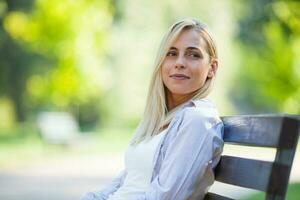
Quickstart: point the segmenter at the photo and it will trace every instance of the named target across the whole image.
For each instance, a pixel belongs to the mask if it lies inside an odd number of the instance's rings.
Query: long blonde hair
[[[172,25],[167,33],[164,37],[160,45],[155,61],[155,67],[154,71],[152,75],[150,86],[148,92],[145,109],[141,120],[130,143],[131,145],[135,145],[144,140],[147,140],[154,136],[158,134],[161,129],[169,124],[172,119],[175,112],[180,108],[182,104],[179,105],[172,109],[173,110],[168,111],[167,106],[165,90],[164,85],[162,79],[161,66],[170,47],[173,42],[179,35],[183,30],[192,29],[196,30],[206,43],[206,50],[210,57],[210,61],[213,58],[217,59],[217,52],[215,43],[208,31],[206,26],[197,20],[193,19],[186,19],[179,21]],[[208,78],[202,87],[195,91],[191,99],[192,100],[202,99],[208,95],[212,89],[215,78],[215,76],[211,77],[213,78]]]

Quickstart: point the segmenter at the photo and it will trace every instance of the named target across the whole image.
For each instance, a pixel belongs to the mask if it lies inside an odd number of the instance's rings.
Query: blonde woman
[[[153,73],[144,113],[127,150],[125,154],[125,169],[108,185],[100,191],[87,193],[81,200],[180,200],[203,199],[209,187],[214,182],[214,175],[213,170],[220,158],[223,146],[222,134],[223,128],[216,106],[207,96],[212,89],[218,67],[218,62],[216,46],[205,25],[194,19],[185,19],[172,25],[162,41],[156,60],[155,69]]]

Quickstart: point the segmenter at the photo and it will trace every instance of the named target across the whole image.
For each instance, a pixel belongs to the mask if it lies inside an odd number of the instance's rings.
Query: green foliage
[[[35,0],[32,10],[25,12],[21,9],[13,9],[16,7],[26,6],[17,1],[12,2],[4,1],[0,1],[3,8],[3,19],[0,33],[5,35],[3,46],[0,40],[0,51],[4,53],[4,57],[7,57],[7,48],[4,44],[8,46],[14,45],[13,49],[21,49],[20,53],[10,53],[15,56],[10,56],[5,62],[1,64],[1,79],[6,81],[5,77],[8,77],[7,81],[1,84],[2,95],[8,96],[14,103],[16,107],[22,107],[18,115],[32,114],[32,111],[66,109],[77,114],[81,104],[87,104],[93,102],[97,111],[104,93],[111,87],[111,80],[108,79],[111,73],[110,68],[105,65],[104,58],[106,54],[112,22],[113,8],[110,1],[88,0],[79,0],[75,1],[71,0],[62,1],[56,0]],[[18,94],[15,98],[11,98],[10,91],[14,91]],[[84,116],[89,114],[82,109],[80,112]],[[95,105],[95,99],[99,100]],[[21,79],[16,78],[21,75]]]
[[[105,42],[108,38],[107,34],[111,23],[111,9],[108,1],[103,1],[57,1],[37,1],[34,11],[27,19],[23,33],[19,35],[11,31],[13,36],[18,37],[33,49],[40,52],[45,56],[52,58],[56,61],[52,69],[45,74],[37,74],[29,79],[27,87],[29,94],[36,99],[44,103],[49,102],[49,98],[54,105],[66,107],[72,103],[78,103],[86,101],[90,98],[101,95],[101,90],[105,90],[103,80],[99,81],[98,75],[102,73],[105,69],[101,62],[105,53]]]
[[[219,101],[221,112],[231,112],[226,97],[229,82],[234,79],[229,96],[240,111],[250,113],[268,111],[277,111],[293,113],[300,113],[300,95],[299,82],[300,78],[299,56],[300,48],[299,1],[250,0],[241,2],[233,1],[181,1],[175,0],[157,1],[120,0],[116,1],[94,0],[42,0],[28,1],[27,5],[21,0],[0,0],[0,98],[8,98],[12,103],[18,120],[28,118],[43,110],[61,110],[73,112],[85,130],[95,126],[96,122],[116,126],[136,127],[143,110],[156,52],[163,34],[170,25],[177,20],[187,17],[197,18],[209,25],[216,38],[220,53],[219,86],[216,84],[214,99]],[[239,31],[238,38],[240,42],[236,51],[232,47],[232,37],[235,20],[239,20]],[[239,60],[240,71],[236,74],[232,73],[234,67]]]
[[[299,30],[300,16],[296,9],[300,7],[300,2],[290,1],[266,1],[248,1],[247,6],[249,6],[247,14],[241,19],[239,37],[241,42],[240,46],[241,52],[241,57],[240,70],[235,79],[236,84],[232,87],[231,91],[233,99],[245,113],[253,112],[286,112],[295,114],[300,113],[300,79],[299,66],[300,62],[299,55],[300,51],[299,46],[300,37]]]

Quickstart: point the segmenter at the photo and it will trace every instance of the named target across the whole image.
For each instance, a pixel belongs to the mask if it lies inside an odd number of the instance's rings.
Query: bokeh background
[[[12,200],[57,199],[78,199],[86,191],[99,189],[109,182],[123,167],[123,154],[130,138],[142,114],[157,49],[163,35],[171,24],[180,19],[190,17],[199,19],[209,26],[216,40],[218,46],[220,65],[214,90],[209,97],[216,102],[221,115],[277,113],[300,114],[300,0],[209,0],[188,0],[184,1],[174,0],[62,0],[0,0],[0,199]],[[288,199],[297,199],[300,189],[299,146],[292,172]],[[236,198],[262,199],[262,196],[249,197],[256,191],[245,191],[240,188],[230,188],[224,185],[215,186]],[[264,159],[274,159],[274,150],[243,149],[238,150],[246,156],[258,156]],[[227,151],[237,152],[235,147],[228,147]]]

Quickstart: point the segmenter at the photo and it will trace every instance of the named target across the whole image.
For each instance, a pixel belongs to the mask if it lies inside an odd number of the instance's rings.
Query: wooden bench
[[[224,124],[224,142],[229,144],[262,147],[271,147],[276,149],[276,154],[273,162],[223,155],[215,170],[215,175],[216,181],[224,183],[257,190],[265,192],[265,200],[284,200],[288,185],[290,173],[299,136],[299,116],[293,115],[249,115],[247,116],[235,116],[221,117]],[[228,200],[233,199],[210,192],[205,196],[205,200]]]

